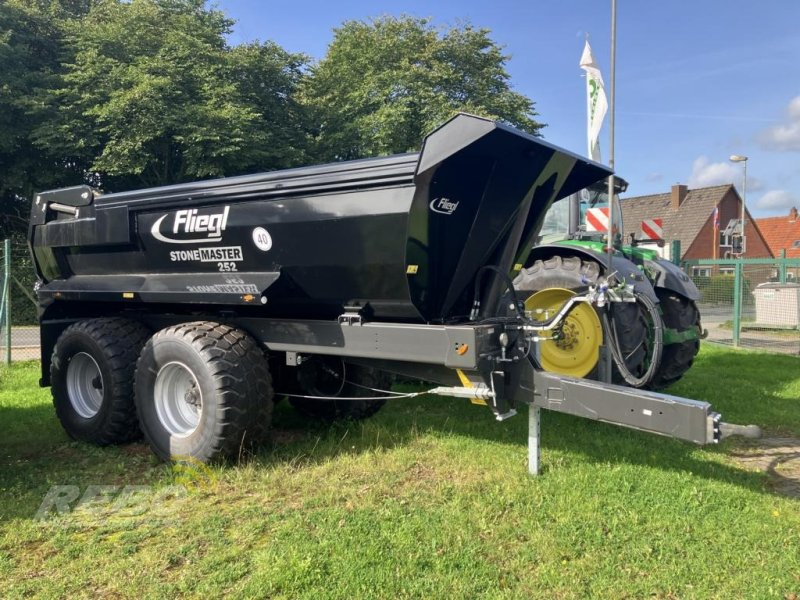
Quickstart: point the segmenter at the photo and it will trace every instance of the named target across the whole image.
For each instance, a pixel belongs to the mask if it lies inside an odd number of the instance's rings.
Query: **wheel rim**
[[[572,309],[564,320],[560,331],[561,337],[557,339],[548,339],[541,342],[540,348],[541,366],[547,371],[578,377],[583,377],[589,374],[599,361],[599,349],[603,342],[602,326],[598,316],[593,307],[585,303],[580,303]],[[534,293],[524,302],[526,311],[531,311],[535,319],[541,314],[541,321],[554,316],[575,293],[571,290],[559,288],[551,288]]]
[[[89,353],[79,352],[72,357],[67,368],[66,383],[69,400],[75,411],[83,418],[88,419],[94,417],[100,410],[103,400],[103,381],[101,372],[97,363]]]
[[[154,388],[154,398],[157,416],[163,427],[173,436],[184,437],[191,435],[198,426],[202,413],[202,394],[196,376],[185,364],[178,362],[170,362],[160,368],[156,376]]]

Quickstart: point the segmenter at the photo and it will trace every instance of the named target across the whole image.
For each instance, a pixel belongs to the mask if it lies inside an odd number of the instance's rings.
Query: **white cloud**
[[[707,156],[701,156],[694,160],[692,171],[688,181],[689,188],[706,187],[725,184],[734,184],[741,194],[744,173],[741,164],[724,161],[712,163]],[[748,174],[747,181],[748,191],[757,191],[764,188],[762,181]]]
[[[729,162],[722,162],[712,163],[707,156],[700,156],[694,161],[691,175],[687,184],[691,188],[705,187],[736,182],[742,180],[742,169],[736,165]]]
[[[786,210],[800,203],[796,197],[784,190],[770,190],[764,194],[755,202],[755,206],[759,209],[765,211],[771,211]]]
[[[662,173],[658,172],[651,172],[646,175],[645,180],[648,182],[658,182],[662,181],[664,177]]]
[[[800,151],[800,95],[790,100],[787,110],[787,119],[783,123],[768,128],[760,133],[758,137],[760,143],[765,149],[779,151]]]
[[[790,101],[789,105],[788,110],[790,117],[796,119],[800,119],[800,95]]]

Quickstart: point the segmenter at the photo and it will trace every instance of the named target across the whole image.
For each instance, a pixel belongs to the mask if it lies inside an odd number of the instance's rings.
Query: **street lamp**
[[[741,220],[742,227],[741,231],[742,241],[742,249],[741,256],[743,256],[745,252],[745,212],[746,200],[747,178],[747,165],[748,157],[740,155],[731,155],[729,159],[732,162],[743,163],[743,180],[742,197]]]

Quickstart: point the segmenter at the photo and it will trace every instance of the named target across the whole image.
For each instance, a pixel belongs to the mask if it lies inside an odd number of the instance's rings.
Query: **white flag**
[[[587,92],[587,125],[589,158],[600,163],[599,135],[608,107],[602,76],[598,67],[593,58],[588,40],[587,39],[580,61],[580,67],[586,72]]]

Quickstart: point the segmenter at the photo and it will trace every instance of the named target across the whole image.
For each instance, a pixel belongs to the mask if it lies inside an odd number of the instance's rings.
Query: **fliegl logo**
[[[454,202],[445,197],[440,197],[432,200],[429,205],[430,209],[435,212],[440,214],[451,215],[455,212],[460,202]]]
[[[168,219],[172,213],[164,214],[156,220],[151,229],[151,233],[155,239],[169,244],[212,243],[222,241],[222,232],[226,230],[230,207],[226,205],[222,211],[206,214],[199,214],[199,209],[189,209],[176,211],[170,223]],[[166,219],[168,224],[166,233],[163,226]]]

